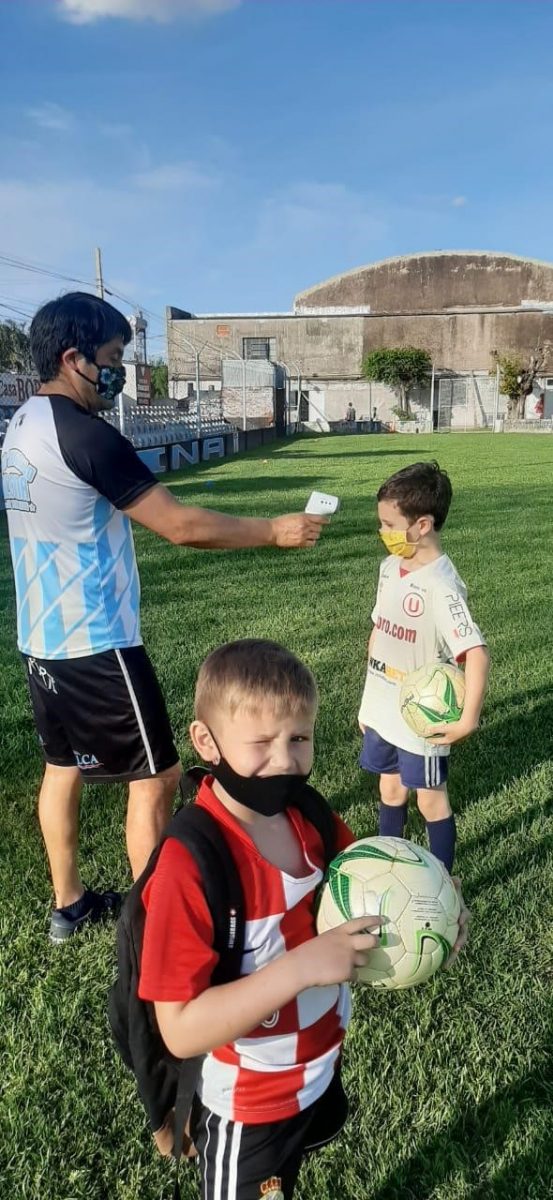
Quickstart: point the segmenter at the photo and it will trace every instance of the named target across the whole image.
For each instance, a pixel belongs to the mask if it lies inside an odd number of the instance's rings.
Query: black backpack
[[[171,820],[141,875],[127,895],[118,921],[117,940],[117,978],[110,991],[108,1005],[109,1022],[117,1048],[125,1064],[135,1074],[139,1094],[154,1133],[162,1127],[171,1111],[175,1109],[173,1154],[178,1164],[174,1195],[178,1198],[178,1166],[183,1149],[184,1131],[200,1076],[203,1056],[182,1060],[173,1057],[164,1045],[158,1028],[153,1004],[139,999],[138,988],[146,912],[142,900],[142,892],[156,865],[162,847],[166,838],[176,838],[193,854],[200,869],[206,898],[214,925],[214,947],[220,957],[211,979],[212,987],[240,978],[245,926],[242,885],[229,847],[217,821],[202,807],[189,802],[207,771],[201,768],[192,768],[181,780],[182,805]],[[323,843],[325,870],[336,854],[336,833],[332,810],[316,790],[306,784],[293,804],[318,831]]]

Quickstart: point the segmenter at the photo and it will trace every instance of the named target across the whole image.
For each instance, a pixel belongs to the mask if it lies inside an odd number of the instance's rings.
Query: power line
[[[27,260],[17,258],[4,253],[0,253],[0,262],[15,269],[22,270],[34,274],[42,275],[53,278],[59,279],[63,281],[81,284],[82,286],[93,287],[94,285],[90,280],[86,280],[68,275],[56,270],[35,264]]]
[[[27,312],[24,312],[18,308],[11,305],[2,303],[0,301],[0,308],[1,308],[14,313],[27,319],[32,315]]]
[[[9,304],[14,304],[19,307],[27,308],[32,316],[34,311],[29,302],[25,300],[21,300],[20,296],[15,296],[4,293],[0,295],[0,299]]]
[[[80,285],[94,290],[96,286],[95,282],[78,277],[69,275],[54,268],[43,265],[2,252],[0,252],[0,262],[12,269]],[[119,300],[134,309],[139,309],[146,315],[163,325],[164,317],[127,296],[121,293],[105,284],[104,289],[106,294],[115,299]],[[20,315],[32,315],[23,313],[20,309]]]

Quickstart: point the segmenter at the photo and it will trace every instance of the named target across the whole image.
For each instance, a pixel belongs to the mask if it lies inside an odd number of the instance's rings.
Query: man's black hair
[[[437,532],[443,527],[448,513],[452,497],[452,487],[447,473],[440,469],[437,461],[418,462],[404,468],[390,477],[382,484],[377,493],[377,501],[395,501],[404,518],[414,521],[422,516],[431,515],[434,519],[434,526]]]
[[[90,362],[94,362],[99,348],[114,338],[121,338],[126,346],[132,338],[132,330],[126,318],[109,303],[89,293],[75,292],[69,293],[47,303],[38,310],[31,324],[30,335],[31,351],[41,382],[53,380],[58,375],[62,354],[70,348],[77,348]]]

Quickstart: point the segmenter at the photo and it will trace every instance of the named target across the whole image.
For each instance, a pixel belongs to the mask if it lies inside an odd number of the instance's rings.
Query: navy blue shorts
[[[432,789],[441,787],[447,782],[449,757],[436,754],[430,746],[428,755],[417,755],[396,747],[381,737],[375,730],[369,728],[365,731],[362,749],[359,758],[359,764],[364,770],[378,775],[399,774],[403,785],[412,789]]]

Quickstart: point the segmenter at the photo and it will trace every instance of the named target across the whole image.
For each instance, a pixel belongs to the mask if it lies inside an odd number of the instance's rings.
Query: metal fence
[[[437,410],[435,410],[435,428],[440,432],[493,428],[495,422],[504,414],[503,399],[499,393],[499,384],[497,375],[473,372],[464,376],[440,377],[437,381]]]
[[[222,409],[225,419],[236,425],[243,430],[267,427],[275,423],[275,402],[276,372],[275,365],[268,360],[222,359],[222,385],[221,389]]]

